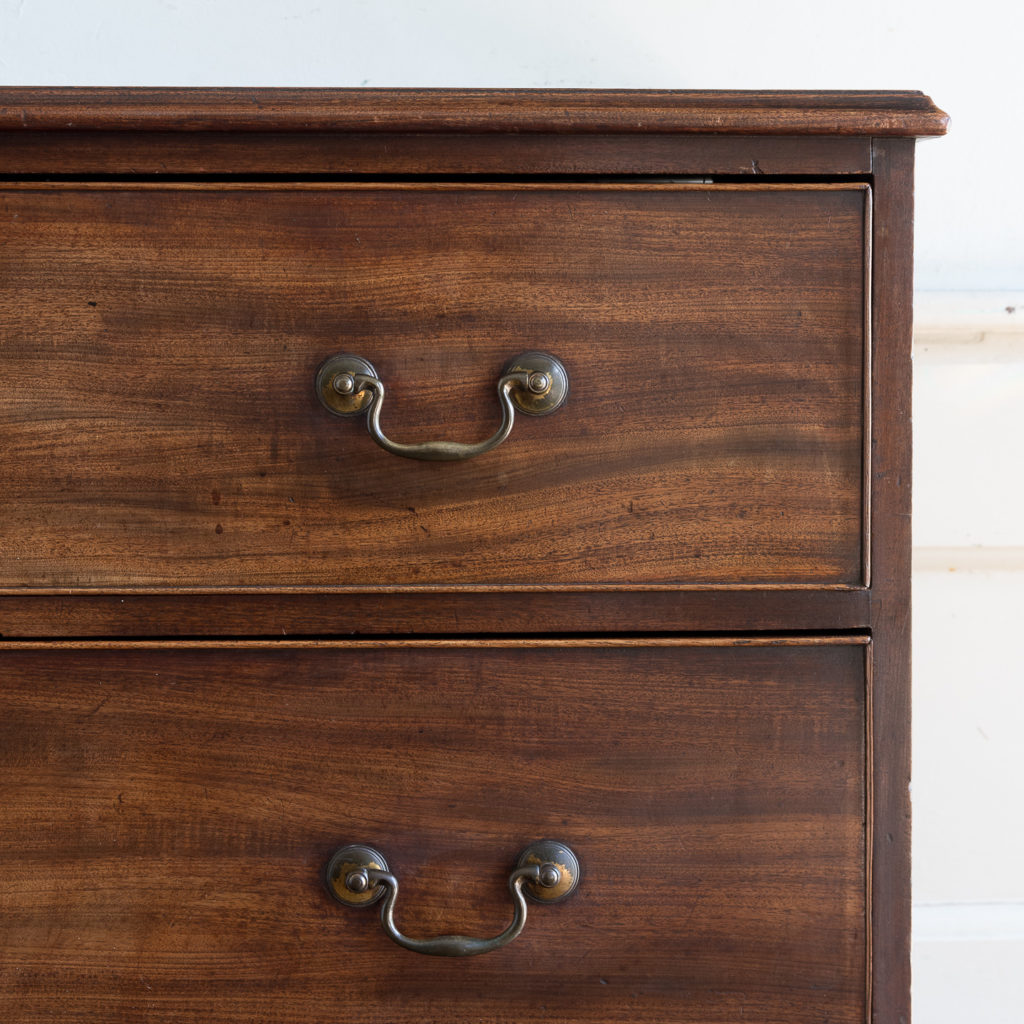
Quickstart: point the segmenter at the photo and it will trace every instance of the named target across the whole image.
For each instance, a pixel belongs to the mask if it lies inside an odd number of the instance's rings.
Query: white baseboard
[[[1024,573],[1024,546],[999,546],[975,544],[960,546],[915,546],[913,550],[913,569],[914,573],[937,572],[973,572],[977,573],[1008,572]]]
[[[1024,943],[1016,942],[989,943],[968,941],[915,944],[912,961],[913,981],[912,996],[914,1024],[1020,1024],[1024,1018]]]
[[[1024,942],[1024,902],[958,902],[917,905],[913,907],[913,938],[915,943],[940,942]]]
[[[914,337],[916,345],[962,345],[973,346],[987,342],[994,345],[1015,338],[1024,338],[1024,291],[1003,292],[991,291],[936,291],[914,293]]]
[[[1021,569],[1021,554],[1013,549],[1024,549],[1024,474],[1021,470],[1021,439],[1024,435],[1024,292],[923,292],[915,295],[914,369],[915,506],[914,545],[935,551],[917,553],[918,568],[931,571],[946,559],[952,568]]]

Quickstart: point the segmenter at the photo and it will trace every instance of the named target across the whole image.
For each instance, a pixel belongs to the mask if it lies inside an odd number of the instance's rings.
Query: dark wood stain
[[[11,587],[620,583],[861,583],[862,575],[864,188],[683,185],[676,187],[167,187],[18,188],[3,192],[5,373],[14,390],[3,435],[4,512],[10,544],[0,562],[0,584]],[[375,448],[361,421],[333,419],[315,401],[311,380],[320,361],[339,350],[370,358],[388,387],[384,426],[398,440],[477,439],[498,420],[494,386],[505,360],[530,347],[550,350],[565,362],[571,377],[570,403],[549,419],[522,418],[503,448],[465,464],[427,464],[398,459]]]
[[[0,838],[5,881],[1,1003],[5,1020],[208,1021],[519,1021],[734,1020],[863,1021],[865,1009],[864,646],[826,643],[750,647],[719,641],[703,645],[395,646],[120,648],[5,650],[0,731],[5,828]],[[375,913],[338,907],[324,891],[319,875],[333,848],[357,840],[383,849],[402,883],[398,919],[408,934],[496,932],[510,915],[504,879],[521,846],[550,835],[576,848],[584,869],[581,891],[559,908],[534,907],[523,935],[502,952],[467,961],[439,961],[402,951],[384,937]]]
[[[910,779],[911,478],[911,374],[913,275],[913,144],[894,141],[876,144],[875,233],[875,275],[873,388],[874,392],[872,483],[874,497],[872,535],[874,575],[871,596],[875,643],[872,664],[872,739],[875,753],[872,774],[872,869],[873,999],[872,1020],[886,1024],[910,1021],[911,830]]]
[[[30,88],[0,88],[0,128],[28,131],[53,129],[186,132],[251,130],[264,131],[381,132],[398,131],[488,133],[516,132],[583,133],[615,131],[638,135],[655,133],[902,136],[943,135],[949,119],[923,92],[704,91],[468,89],[318,89]]]
[[[452,132],[347,133],[273,132],[129,132],[57,131],[0,131],[0,175],[52,175],[56,166],[67,175],[298,175],[552,175],[662,175],[674,177],[720,175],[865,175],[871,173],[871,141],[862,137],[826,138],[817,137],[573,134],[510,133],[506,134],[471,134]]]
[[[652,591],[615,589],[596,592],[433,592],[322,594],[92,594],[0,597],[0,635],[8,637],[75,636],[268,636],[378,634],[586,632],[734,630],[741,623],[744,629],[776,631],[866,629],[870,624],[869,591],[768,590],[752,591]]]
[[[0,88],[0,362],[5,377],[0,442],[0,1020],[15,1022],[366,1024],[735,1024],[741,1020],[907,1024],[909,1017],[910,384],[913,136],[944,133],[947,117],[920,93],[40,89]],[[524,934],[505,950],[466,962],[419,957],[389,943],[374,914],[338,907],[319,878],[333,848],[357,840],[381,846],[403,883],[396,917],[408,933],[496,934],[511,915],[505,880],[520,848],[544,836],[569,842],[582,858],[584,885],[565,905],[533,908]],[[312,397],[313,372],[326,355],[351,349],[376,363],[389,389],[383,425],[398,440],[483,438],[496,425],[495,379],[506,358],[536,346],[561,355],[571,374],[570,404],[550,419],[519,422],[503,448],[464,466],[405,463],[376,449],[361,423],[332,419]]]

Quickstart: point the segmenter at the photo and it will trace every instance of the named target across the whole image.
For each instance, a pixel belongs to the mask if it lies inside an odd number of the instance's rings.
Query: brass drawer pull
[[[468,459],[489,451],[503,442],[512,430],[516,411],[535,416],[549,415],[564,403],[568,390],[568,376],[564,366],[557,358],[546,353],[532,351],[521,354],[506,365],[496,387],[502,412],[502,423],[492,436],[476,444],[442,441],[408,444],[391,441],[381,430],[379,421],[386,388],[371,363],[357,356],[345,354],[332,356],[321,365],[317,373],[315,387],[318,398],[328,411],[341,416],[352,416],[366,413],[369,432],[378,445],[393,454],[408,458],[431,461],[455,461]]]
[[[326,888],[334,898],[348,906],[368,906],[385,897],[381,912],[382,927],[392,940],[407,949],[427,955],[455,957],[473,956],[499,949],[517,937],[525,925],[527,915],[526,894],[539,903],[555,903],[567,898],[577,887],[580,875],[579,861],[568,847],[555,841],[546,840],[533,843],[522,852],[508,882],[515,908],[513,920],[503,932],[488,940],[459,935],[442,935],[427,939],[415,939],[402,934],[394,923],[394,907],[398,893],[398,881],[390,872],[383,856],[374,848],[361,845],[344,846],[333,854],[326,868]]]

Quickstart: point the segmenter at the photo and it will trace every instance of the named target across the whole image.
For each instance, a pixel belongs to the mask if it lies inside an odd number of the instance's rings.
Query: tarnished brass
[[[526,885],[526,894],[539,903],[552,903],[559,902],[569,897],[576,889],[579,881],[580,869],[578,860],[570,848],[559,842],[548,840],[543,840],[532,844],[523,851],[517,863],[518,869],[538,865],[541,869],[540,885]]]
[[[318,369],[315,382],[316,393],[323,406],[336,415],[351,416],[366,413],[369,432],[378,445],[393,454],[408,458],[432,461],[457,461],[471,458],[491,450],[503,442],[512,430],[516,410],[531,416],[549,415],[565,403],[568,392],[568,376],[564,366],[556,357],[542,352],[531,351],[520,354],[506,365],[496,387],[503,419],[496,432],[484,441],[470,444],[458,442],[438,441],[410,444],[392,441],[384,435],[379,422],[386,389],[371,363],[357,356],[341,354],[330,357]]]
[[[361,887],[349,885],[349,878],[357,872],[372,869],[388,872],[388,864],[382,855],[371,847],[360,845],[350,845],[338,849],[329,860],[325,873],[325,879],[328,890],[339,902],[355,907],[372,905],[384,896],[386,890],[382,885],[371,883],[367,875],[367,885]]]
[[[514,918],[505,930],[493,938],[481,939],[456,934],[417,939],[404,935],[394,923],[394,907],[398,892],[398,880],[388,870],[385,858],[375,848],[352,844],[336,851],[329,860],[325,874],[327,891],[340,902],[348,906],[367,906],[386,896],[381,911],[382,926],[391,939],[404,948],[427,955],[455,957],[479,955],[501,948],[519,935],[525,926],[527,914],[525,894],[540,903],[554,903],[565,899],[576,889],[580,876],[579,862],[573,852],[565,845],[551,840],[544,840],[530,845],[521,854],[508,882],[514,903]]]
[[[370,363],[355,356],[340,355],[329,358],[319,369],[316,378],[316,390],[321,403],[335,415],[352,416],[365,412],[373,399],[373,393],[365,388],[358,388],[357,377],[376,378],[376,371]],[[352,385],[345,389],[348,382]]]

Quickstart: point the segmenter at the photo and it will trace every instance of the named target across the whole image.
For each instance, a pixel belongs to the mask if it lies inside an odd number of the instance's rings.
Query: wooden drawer
[[[869,190],[864,184],[544,184],[318,185],[81,183],[4,186],[0,318],[8,399],[0,426],[1,589],[26,590],[441,587],[682,586],[854,588],[867,584],[865,473]],[[375,447],[362,424],[327,414],[314,395],[314,374],[324,358],[344,350],[371,361],[388,387],[382,427],[399,441],[478,440],[498,425],[495,383],[507,359],[538,347],[559,356],[570,374],[569,400],[549,418],[520,417],[508,442],[477,460],[440,464],[399,459]]]
[[[867,984],[867,652],[861,637],[794,640],[495,641],[6,644],[0,698],[0,803],[4,808],[0,1016],[11,1021],[337,1022],[609,1022],[642,1019],[678,1022],[864,1022]],[[373,910],[343,908],[328,896],[322,875],[332,849],[355,841],[382,849],[401,884],[396,917],[413,937],[455,931],[484,936],[498,933],[512,915],[506,879],[520,848],[540,837],[562,840],[577,851],[582,867],[578,891],[560,905],[533,907],[521,936],[489,955],[455,960],[416,955],[388,941]]]

